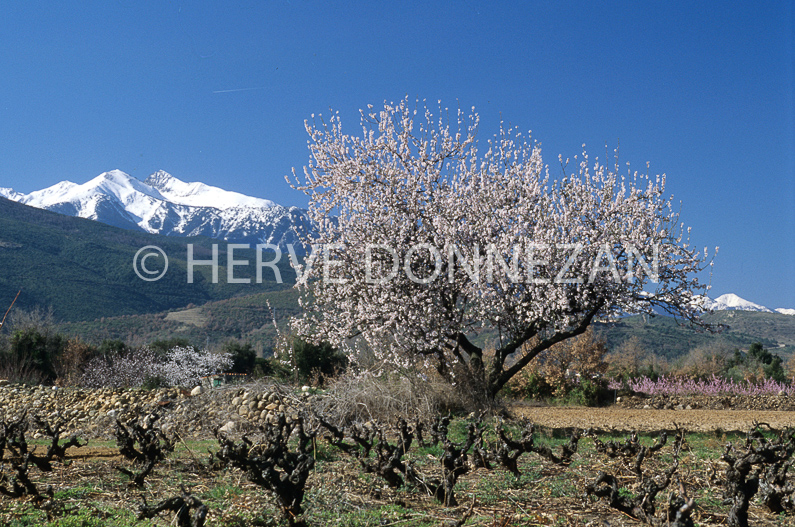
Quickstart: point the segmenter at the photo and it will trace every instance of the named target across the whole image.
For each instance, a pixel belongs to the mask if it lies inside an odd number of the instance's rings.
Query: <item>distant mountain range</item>
[[[98,343],[105,339],[119,339],[138,344],[180,336],[197,345],[216,347],[233,338],[252,343],[256,349],[269,354],[274,345],[276,333],[272,323],[275,318],[282,325],[289,316],[301,313],[295,289],[275,290],[204,303],[193,307],[172,309],[166,312],[110,317],[99,320],[84,320],[62,323],[59,330]],[[703,316],[707,322],[725,327],[722,333],[704,332],[666,316],[631,316],[607,322],[596,322],[593,327],[596,333],[606,339],[609,349],[616,350],[622,344],[634,336],[643,348],[670,359],[675,359],[700,346],[714,346],[726,349],[746,349],[756,341],[787,359],[795,350],[795,317],[777,313],[737,310],[722,310]],[[493,345],[500,336],[494,331],[483,331],[472,339],[480,345]]]
[[[299,233],[311,232],[313,227],[305,209],[281,206],[269,200],[245,195],[197,182],[185,182],[163,171],[158,171],[141,181],[119,170],[111,170],[81,184],[63,181],[45,189],[23,194],[8,188],[0,188],[0,196],[28,206],[95,221],[133,231],[172,237],[203,236],[233,243],[269,243],[283,247],[287,244],[299,245]],[[7,206],[0,206],[5,215],[5,232],[0,232],[0,263],[12,264],[8,258],[13,254],[20,256],[26,251],[8,251],[16,247],[35,247],[35,239],[41,240],[44,232],[54,234],[59,230],[74,232],[76,225]],[[795,316],[795,308],[768,308],[730,293],[714,299],[699,297],[700,307],[717,312],[728,311],[748,311]],[[70,244],[85,244],[92,247],[91,254],[100,250],[108,250],[106,244],[129,237],[86,228],[84,224],[79,228],[85,235],[79,240],[70,235],[52,242],[61,258],[72,249]],[[5,277],[0,277],[0,288],[15,292],[21,285],[11,284],[10,275],[42,266],[50,254],[45,257],[40,255],[25,263],[24,258],[14,258],[12,272],[7,268]],[[84,319],[103,310],[99,305],[92,308],[65,315],[67,319]],[[202,296],[207,300],[226,297],[224,293],[196,295],[195,291],[183,297],[195,302]],[[132,247],[129,243],[119,252],[125,255],[119,264],[129,268],[128,254]],[[143,304],[156,305],[147,301],[125,312],[149,311]],[[178,307],[181,293],[167,301],[168,307]],[[55,230],[41,231],[43,223],[56,226]],[[40,303],[47,304],[45,291],[41,291]],[[64,297],[69,297],[62,282],[59,288]],[[107,277],[97,275],[99,282],[108,281]],[[137,283],[125,277],[126,286]],[[102,314],[114,315],[119,312],[114,309]],[[80,265],[79,255],[75,254],[75,265]],[[28,292],[40,287],[39,280]],[[42,269],[46,276],[52,272]],[[135,243],[145,242],[136,238]]]
[[[6,188],[0,188],[0,196],[34,207],[49,210],[67,215],[95,220],[113,226],[169,236],[205,236],[235,243],[269,243],[283,247],[287,244],[299,245],[299,233],[311,232],[312,226],[305,209],[281,206],[269,200],[248,196],[197,182],[185,182],[163,171],[152,174],[143,182],[118,169],[103,173],[83,184],[63,181],[44,189],[25,194]]]
[[[706,309],[714,311],[729,311],[734,310],[764,312],[771,313],[776,312],[788,315],[795,315],[795,309],[791,308],[782,308],[770,309],[766,307],[744,299],[734,294],[730,293],[719,296],[714,300],[707,297],[700,297],[702,302],[701,306]]]
[[[227,282],[226,258],[220,257],[219,282],[213,284],[211,267],[204,265],[196,266],[193,284],[187,281],[187,246],[192,244],[196,260],[211,259],[213,245],[217,245],[220,254],[225,255],[227,242],[203,237],[185,237],[165,236],[115,227],[99,222],[65,215],[25,205],[0,197],[0,309],[5,311],[20,290],[20,295],[10,316],[17,310],[52,309],[56,318],[63,321],[91,320],[106,317],[152,313],[239,296],[290,288],[295,276],[287,258],[282,258],[278,264],[284,284],[275,283],[275,274],[266,271],[262,276],[263,283],[256,283],[256,268],[252,265],[238,265],[234,270],[235,278],[250,278],[250,284],[231,284]],[[168,272],[158,281],[142,281],[133,266],[135,256],[142,247],[154,245],[163,250],[169,259]],[[234,252],[237,258],[250,262],[255,260],[256,252],[253,248]]]

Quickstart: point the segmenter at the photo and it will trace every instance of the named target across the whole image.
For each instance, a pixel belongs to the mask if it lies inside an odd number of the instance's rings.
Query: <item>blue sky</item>
[[[465,108],[475,106],[481,117],[480,135],[485,139],[497,131],[500,117],[538,139],[554,176],[559,174],[557,156],[574,157],[585,143],[590,154],[602,158],[620,142],[621,159],[641,171],[649,161],[653,173],[667,173],[668,189],[681,204],[681,220],[692,227],[695,244],[721,247],[715,263],[712,297],[731,292],[769,307],[795,307],[795,140],[793,76],[795,21],[791,2],[506,2],[469,0],[457,2],[311,2],[291,1],[227,2],[144,2],[123,0],[91,2],[6,2],[0,9],[0,185],[26,193],[68,179],[80,183],[115,167],[141,179],[161,168],[184,180],[197,180],[290,205],[306,205],[306,197],[288,187],[283,177],[309,160],[303,123],[312,114],[339,110],[348,132],[358,132],[358,109],[408,96]]]

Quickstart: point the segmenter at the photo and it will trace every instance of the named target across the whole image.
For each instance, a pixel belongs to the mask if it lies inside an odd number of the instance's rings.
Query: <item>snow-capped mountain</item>
[[[14,201],[19,201],[20,198],[24,197],[24,195],[18,192],[17,192],[10,188],[0,187],[0,196]]]
[[[772,313],[775,312],[788,315],[795,315],[795,309],[784,308],[770,309],[766,307],[744,299],[735,294],[729,293],[720,296],[714,300],[705,296],[697,297],[702,308],[714,311],[733,310],[752,311]]]
[[[223,209],[243,207],[262,208],[270,208],[278,206],[274,202],[266,199],[252,197],[235,192],[228,191],[198,182],[186,183],[161,170],[149,176],[144,183],[157,190],[167,200],[176,204],[198,207],[210,207]]]
[[[309,232],[311,223],[304,209],[283,207],[269,200],[244,195],[197,182],[184,182],[163,171],[155,172],[143,182],[119,170],[104,173],[83,184],[63,181],[44,189],[24,194],[5,188],[0,188],[0,196],[31,206],[69,215],[95,220],[118,227],[174,236],[189,236],[200,235],[240,243],[271,243],[276,245],[299,244],[299,232]]]
[[[744,299],[734,294],[730,293],[719,296],[714,300],[707,299],[711,304],[707,302],[707,308],[714,310],[739,310],[748,311],[771,312],[773,311],[768,308]]]

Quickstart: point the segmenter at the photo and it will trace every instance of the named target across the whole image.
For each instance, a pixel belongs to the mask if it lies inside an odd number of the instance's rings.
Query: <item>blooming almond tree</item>
[[[121,354],[113,354],[95,357],[88,362],[80,382],[82,386],[94,388],[105,387],[137,387],[152,379],[159,379],[170,386],[192,387],[200,383],[202,377],[225,371],[231,367],[233,362],[230,353],[213,353],[207,350],[198,350],[191,347],[175,347],[168,350],[166,357],[162,357],[149,347],[144,347]]]
[[[406,100],[361,112],[362,135],[344,135],[338,114],[308,122],[310,161],[301,178],[294,171],[291,185],[310,196],[309,215],[318,227],[317,237],[305,240],[313,249],[299,271],[305,314],[294,322],[294,329],[305,338],[327,341],[349,352],[362,338],[379,358],[403,367],[419,364],[432,367],[451,382],[466,382],[492,396],[535,357],[554,344],[582,333],[597,318],[662,309],[684,320],[701,323],[695,302],[697,294],[707,289],[694,275],[706,267],[708,255],[691,247],[664,192],[665,177],[618,173],[617,159],[612,169],[584,154],[575,173],[567,173],[568,162],[561,161],[562,175],[554,181],[542,161],[540,147],[508,127],[481,146],[476,140],[478,114],[440,109],[438,118],[425,106]],[[498,329],[502,339],[489,361],[471,337],[488,328]]]

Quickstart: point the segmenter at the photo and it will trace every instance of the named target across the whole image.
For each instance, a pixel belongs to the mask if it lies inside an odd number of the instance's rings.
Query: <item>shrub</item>
[[[89,345],[78,338],[73,338],[68,341],[62,353],[55,362],[55,371],[57,375],[56,383],[62,386],[74,386],[78,384],[88,361],[98,352]]]
[[[97,352],[101,354],[118,353],[123,353],[129,351],[130,349],[124,341],[117,339],[104,339],[97,349]]]
[[[604,382],[600,381],[608,366],[604,359],[607,353],[606,342],[596,337],[591,327],[575,339],[566,340],[553,346],[538,356],[536,360],[521,371],[508,383],[508,393],[515,396],[538,399],[553,397],[562,397],[569,402],[576,404],[594,405],[603,400]]]
[[[64,336],[47,331],[43,332],[35,328],[25,328],[14,332],[10,341],[10,355],[18,359],[29,359],[32,367],[40,373],[44,382],[52,382],[56,379],[55,361],[65,348],[67,341]]]
[[[232,364],[230,354],[214,354],[204,350],[196,350],[191,347],[177,347],[168,351],[165,357],[148,347],[121,353],[116,353],[96,357],[88,362],[81,380],[81,386],[94,388],[101,387],[115,387],[119,388],[145,386],[150,388],[164,386],[193,386],[200,383],[202,377],[224,371]]]
[[[546,380],[544,376],[539,372],[531,368],[526,368],[512,379],[506,386],[504,393],[510,396],[515,397],[531,399],[546,399],[552,397],[554,389]]]
[[[346,368],[348,364],[347,358],[328,343],[315,344],[296,338],[289,343],[287,353],[288,357],[280,357],[283,363],[286,362],[292,369],[297,380],[305,381],[315,377],[317,384],[323,384],[325,377],[333,376]]]
[[[603,404],[607,401],[612,400],[604,377],[597,379],[584,379],[575,387],[569,391],[565,398],[566,402],[569,404],[584,406],[598,406]]]
[[[417,373],[394,372],[375,375],[368,371],[356,373],[350,371],[336,379],[323,396],[311,398],[313,410],[330,422],[341,426],[372,421],[391,423],[400,418],[410,421],[424,420],[431,415],[450,412],[471,411],[476,408],[471,400],[461,399],[461,392],[456,390],[440,378],[430,375],[423,376]]]
[[[175,347],[167,352],[166,360],[159,373],[170,386],[191,386],[200,383],[202,377],[227,370],[232,364],[232,359],[229,353],[214,354],[206,350],[197,350],[192,347]]]
[[[291,376],[291,372],[289,368],[277,359],[272,357],[266,358],[257,357],[255,360],[255,364],[253,370],[253,375],[255,378],[268,377],[274,377],[283,380],[288,380]]]
[[[39,384],[45,379],[41,373],[30,358],[26,357],[21,357],[8,352],[2,352],[0,355],[0,377],[7,380],[12,383],[33,384]]]
[[[252,373],[256,365],[257,361],[256,353],[250,343],[242,344],[236,341],[228,341],[223,347],[223,352],[229,354],[232,360],[232,365],[228,372],[231,373],[248,374]]]

